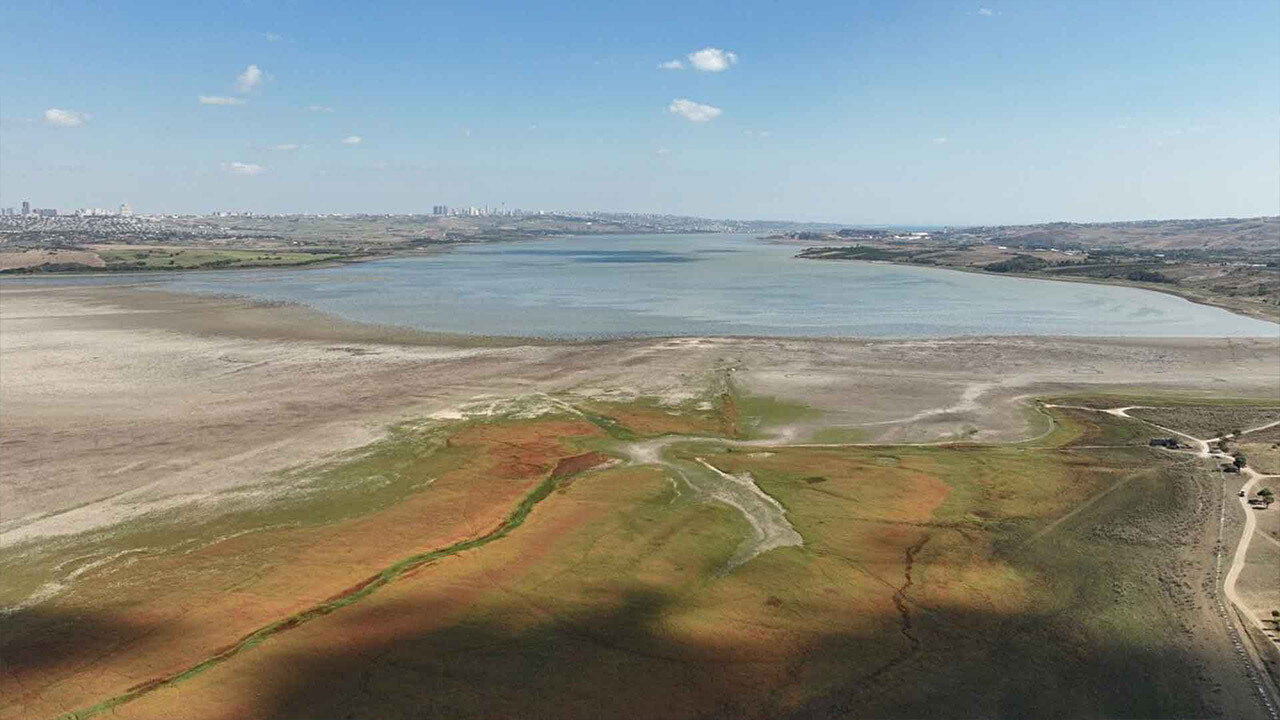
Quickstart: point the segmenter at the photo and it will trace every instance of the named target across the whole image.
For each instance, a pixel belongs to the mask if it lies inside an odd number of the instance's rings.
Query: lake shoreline
[[[821,257],[811,258],[802,258],[794,255],[792,259],[836,262],[878,264],[917,268],[928,268],[987,276],[1006,277],[1015,277],[1056,282],[1065,282],[1104,286],[1127,287],[1172,295],[1196,304],[1225,310],[1235,315],[1267,322],[1280,326],[1280,307],[1269,315],[1263,310],[1226,303],[1171,287],[1164,287],[1151,283],[1143,283],[1116,278],[1106,278],[1059,276],[1017,272],[993,273],[976,268],[954,266],[928,265],[890,260],[865,260]]]
[[[789,334],[785,332],[760,332],[744,328],[744,332],[734,332],[731,326],[737,324],[750,326],[757,323],[750,317],[730,320],[723,307],[713,308],[711,313],[720,312],[703,329],[698,322],[690,322],[688,331],[667,332],[653,325],[649,318],[658,317],[657,325],[680,324],[681,318],[677,314],[666,319],[653,315],[653,309],[640,306],[631,314],[644,321],[635,333],[617,333],[586,327],[577,332],[572,329],[564,333],[551,334],[539,332],[535,327],[526,332],[505,332],[496,326],[489,332],[474,333],[464,329],[442,327],[442,323],[432,323],[429,316],[419,324],[389,317],[385,325],[411,327],[435,337],[479,338],[471,341],[487,344],[513,344],[546,341],[565,343],[585,343],[625,339],[705,335],[721,337],[827,337],[845,339],[868,337],[882,339],[921,337],[977,337],[989,335],[1025,336],[1030,335],[1073,335],[1069,332],[1041,331],[1038,324],[1029,331],[1006,331],[984,332],[979,328],[966,329],[962,323],[959,332],[949,333],[944,329],[948,321],[944,314],[933,329],[927,323],[899,334],[885,333],[874,328],[875,319],[867,319],[846,327],[832,324],[824,326],[821,319],[812,333]],[[42,278],[54,283],[75,284],[75,278],[85,278],[86,284],[100,283],[109,278],[135,280],[140,284],[162,283],[205,282],[199,278],[219,278],[230,272],[246,278],[264,277],[260,273],[276,271],[283,282],[294,275],[293,270],[331,271],[345,267],[379,268],[380,264],[415,258],[440,257],[457,257],[458,251],[475,250],[480,246],[473,244],[452,244],[446,247],[407,252],[399,251],[298,265],[226,269],[200,268],[173,271],[157,270],[104,272],[100,271],[11,274],[0,276],[0,286],[40,286]],[[1235,317],[1264,322],[1274,329],[1280,322],[1262,310],[1244,307],[1172,288],[1148,286],[1138,283],[1084,278],[1049,276],[1027,273],[987,273],[971,268],[889,261],[851,261],[868,265],[884,265],[916,270],[952,270],[973,277],[1072,282],[1094,287],[1125,288],[1142,291],[1154,291],[1163,296],[1175,297],[1198,306],[1225,311]],[[566,235],[548,239],[545,244],[561,247],[575,240],[609,240],[613,235],[570,236]],[[787,260],[797,260],[786,243],[763,243],[758,237],[740,234],[723,237],[748,241],[747,247],[760,244],[776,246],[787,251]],[[1131,322],[1120,325],[1114,335],[1103,334],[1094,336],[1113,337],[1142,334],[1142,325]],[[527,248],[539,241],[518,240],[507,243],[485,243],[481,245],[499,245],[511,248]],[[627,313],[626,306],[615,303],[601,306],[593,312]],[[660,235],[656,236],[638,236],[641,240],[667,242],[680,235]],[[321,308],[305,299],[295,298],[284,299],[333,313],[334,308]],[[230,289],[224,294],[261,299],[262,295]],[[594,306],[588,302],[580,306],[570,305],[564,309],[581,314]],[[1171,328],[1171,332],[1146,336],[1180,337],[1194,335]],[[1271,335],[1270,329],[1252,331],[1249,336],[1264,337]],[[691,256],[718,250],[689,248],[687,252]],[[383,322],[370,318],[367,313],[359,320],[375,324]],[[795,279],[801,286],[806,282],[803,271]],[[189,293],[193,291],[182,288],[169,288],[168,291]],[[457,313],[442,317],[447,321],[456,318]],[[969,321],[969,325],[981,325],[982,321]],[[1239,333],[1223,332],[1224,335],[1243,336]],[[1073,321],[1069,315],[1062,321],[1069,324]],[[752,278],[743,279],[743,284],[750,285]],[[803,314],[797,314],[797,319],[808,320]],[[625,252],[611,248],[603,252]],[[624,318],[616,325],[626,326]],[[669,251],[678,252],[683,246]],[[1013,322],[1018,325],[1015,314]]]

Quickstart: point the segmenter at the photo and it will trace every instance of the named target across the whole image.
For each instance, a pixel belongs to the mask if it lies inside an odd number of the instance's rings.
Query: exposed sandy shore
[[[450,413],[477,398],[553,393],[648,395],[677,400],[706,395],[727,370],[740,390],[802,402],[827,413],[814,424],[847,426],[865,437],[897,442],[928,441],[948,436],[990,441],[1013,440],[1035,432],[1022,397],[1033,394],[1092,387],[1143,388],[1186,394],[1280,397],[1280,340],[1013,338],[866,342],[815,340],[681,338],[582,344],[518,344],[441,336],[344,322],[304,308],[183,296],[125,287],[7,287],[0,293],[0,544],[93,529],[157,509],[213,499],[220,491],[267,482],[278,469],[313,461],[368,443],[397,421]],[[797,437],[813,428],[800,424]]]

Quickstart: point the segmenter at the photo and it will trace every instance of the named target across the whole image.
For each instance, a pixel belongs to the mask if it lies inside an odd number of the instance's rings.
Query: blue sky
[[[0,205],[70,208],[131,203],[143,213],[245,209],[260,212],[427,212],[434,203],[666,212],[707,216],[875,223],[963,224],[1280,214],[1280,2],[763,2],[541,3],[5,3],[0,37]]]

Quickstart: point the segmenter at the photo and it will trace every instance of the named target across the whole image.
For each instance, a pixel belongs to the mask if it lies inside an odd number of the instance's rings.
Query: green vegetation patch
[[[877,462],[890,448],[784,449],[767,458],[741,453],[718,455],[715,464],[733,472],[750,472],[762,489],[779,500],[807,544],[792,555],[817,564],[835,556],[891,587],[904,587],[904,570],[911,568],[911,587],[899,595],[905,623],[896,644],[889,629],[875,643],[899,651],[904,664],[883,676],[883,684],[897,690],[869,698],[834,669],[831,693],[812,702],[813,716],[863,697],[867,715],[925,716],[962,696],[974,714],[1131,716],[1158,717],[1205,714],[1201,690],[1185,679],[1197,666],[1194,646],[1186,641],[1192,583],[1200,581],[1197,569],[1169,550],[1191,545],[1211,504],[1212,482],[1189,465],[1142,448],[1064,452],[1047,448],[954,446],[891,448],[899,464],[887,467]],[[847,646],[832,642],[824,650],[854,668],[867,661],[866,641]],[[938,500],[937,481],[946,485],[946,495],[925,519],[912,519],[913,504],[931,508]],[[819,473],[827,482],[809,482]]]
[[[874,247],[852,246],[844,247],[817,247],[807,248],[799,253],[798,257],[808,259],[829,259],[879,261],[909,260],[914,252],[909,250],[897,251]]]
[[[1069,405],[1100,409],[1142,406],[1207,406],[1230,407],[1254,407],[1271,408],[1280,406],[1280,398],[1272,397],[1223,397],[1207,391],[1202,395],[1189,394],[1185,392],[1166,392],[1154,390],[1148,391],[1141,388],[1134,388],[1110,392],[1093,392],[1064,395],[1042,398],[1043,403]]]
[[[523,524],[535,506],[550,495],[561,479],[549,476],[523,498],[499,526],[486,534],[439,549],[409,556],[375,574],[346,593],[290,616],[271,623],[257,630],[228,648],[185,670],[146,683],[123,694],[65,716],[79,720],[99,715],[154,691],[195,677],[247,650],[261,644],[274,635],[291,630],[362,600],[406,573],[419,567],[465,551],[477,549],[505,537]]]
[[[733,393],[738,430],[742,438],[768,438],[773,429],[804,421],[813,421],[821,416],[821,412],[805,404],[770,396],[741,393]]]
[[[391,427],[386,437],[362,448],[344,453],[323,463],[284,470],[268,483],[231,488],[216,496],[210,504],[183,507],[145,515],[104,530],[7,546],[0,551],[0,606],[15,606],[38,591],[43,584],[73,572],[76,567],[114,556],[131,557],[192,550],[224,538],[276,528],[327,525],[381,511],[429,488],[435,478],[481,460],[484,446],[452,444],[448,438],[478,423],[407,423]],[[485,426],[518,428],[540,422],[536,420],[489,421]]]
[[[1273,407],[1205,405],[1189,405],[1143,408],[1136,408],[1127,412],[1132,416],[1200,438],[1221,437],[1240,434],[1244,431],[1280,420],[1280,405]]]
[[[290,251],[258,250],[231,250],[196,248],[147,248],[143,249],[98,249],[98,254],[107,264],[104,270],[173,270],[287,266],[309,264],[330,260],[343,256],[337,253],[317,253]]]
[[[7,580],[0,587],[0,606],[17,605],[51,579],[51,568],[73,573],[76,562],[83,564],[122,553],[147,554],[191,549],[216,540],[268,528],[328,524],[384,509],[428,487],[433,478],[468,463],[472,450],[446,447],[447,428],[407,424],[391,428],[387,437],[361,449],[345,453],[321,465],[295,468],[281,472],[276,480],[268,484],[238,487],[221,493],[207,514],[182,508],[145,515],[106,530],[9,546],[0,551],[0,574]]]
[[[1147,445],[1151,438],[1168,436],[1167,433],[1139,420],[1114,416],[1097,410],[1079,409],[1071,407],[1051,407],[1037,406],[1039,411],[1045,413],[1053,424],[1052,430],[1046,435],[1027,441],[1022,445],[1038,447],[1063,447],[1101,445]]]
[[[1036,271],[1049,267],[1051,263],[1041,258],[1032,255],[1022,254],[1015,254],[1013,257],[1003,260],[983,265],[982,269],[990,272],[1003,273],[1023,273]]]

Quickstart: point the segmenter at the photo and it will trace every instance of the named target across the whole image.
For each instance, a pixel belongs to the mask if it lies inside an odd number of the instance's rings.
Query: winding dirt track
[[[1224,582],[1224,593],[1231,602],[1241,609],[1241,614],[1260,630],[1265,630],[1263,623],[1253,614],[1245,611],[1243,601],[1239,598],[1235,588],[1236,581],[1244,566],[1247,551],[1256,528],[1256,517],[1249,507],[1247,496],[1261,479],[1280,477],[1276,475],[1265,475],[1258,473],[1251,468],[1246,467],[1241,470],[1250,478],[1242,488],[1245,495],[1237,498],[1246,518],[1243,532]]]
[[[1250,678],[1257,689],[1261,701],[1272,720],[1280,720],[1280,689],[1275,686],[1258,651],[1252,644],[1241,639],[1242,634],[1247,637],[1247,630],[1237,627],[1237,622],[1248,622],[1259,630],[1264,630],[1263,622],[1250,612],[1236,591],[1236,582],[1245,565],[1247,552],[1256,528],[1256,517],[1248,505],[1248,495],[1261,479],[1280,478],[1280,475],[1264,475],[1247,466],[1240,470],[1249,479],[1242,488],[1243,494],[1237,498],[1245,517],[1245,525],[1232,557],[1232,562],[1221,585],[1223,595],[1236,612],[1230,613],[1224,611],[1236,650],[1247,663]],[[1232,459],[1227,454],[1211,449],[1212,444],[1224,438],[1218,437],[1203,439],[1128,414],[1129,410],[1138,409],[1144,406],[1131,406],[1103,409],[1078,406],[1046,404],[1046,406],[1101,412],[1114,416],[1139,421],[1196,443],[1196,458],[1219,461]],[[1280,420],[1242,431],[1241,436],[1280,425]],[[1219,549],[1219,567],[1222,553],[1220,544]],[[1225,516],[1225,504],[1221,521]]]

